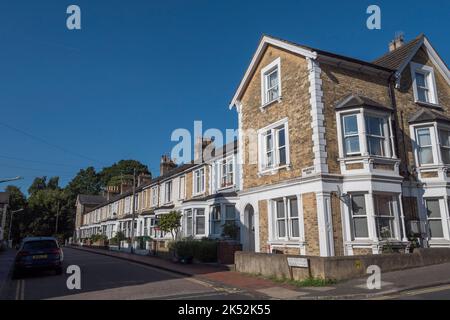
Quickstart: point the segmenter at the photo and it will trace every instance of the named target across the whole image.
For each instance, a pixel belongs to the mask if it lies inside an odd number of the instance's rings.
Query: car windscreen
[[[25,250],[38,250],[53,249],[57,248],[57,244],[56,241],[52,240],[38,240],[36,241],[28,241],[24,243],[23,248]]]

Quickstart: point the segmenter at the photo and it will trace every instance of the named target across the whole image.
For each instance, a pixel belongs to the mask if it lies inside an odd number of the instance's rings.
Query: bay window
[[[374,194],[374,201],[375,219],[377,234],[378,238],[385,239],[395,238],[395,230],[394,226],[395,216],[395,208],[396,202],[392,195],[386,195]]]
[[[272,170],[289,165],[289,155],[288,132],[288,126],[287,119],[284,119],[276,123],[259,131],[259,159],[260,157],[259,165],[260,171]]]
[[[441,213],[440,206],[440,199],[426,199],[425,201],[427,212],[428,227],[429,233],[430,238],[444,238]]]
[[[357,116],[356,114],[349,115],[343,116],[343,133],[344,137],[345,155],[347,156],[356,155],[360,155],[359,133],[358,129]]]
[[[440,129],[439,132],[440,147],[442,158],[442,162],[445,164],[450,164],[450,131],[448,130]]]
[[[391,141],[389,136],[390,128],[390,115],[365,111],[360,110],[350,113],[343,113],[340,120],[341,134],[342,154],[344,157],[348,157],[366,155],[384,157],[392,157],[392,152]]]
[[[432,141],[430,132],[430,128],[418,128],[416,131],[417,136],[418,156],[419,163],[420,165],[427,164],[432,164],[434,163],[433,154]]]
[[[192,209],[187,209],[189,210],[185,210],[185,232],[186,236],[192,236],[193,234],[193,222]]]
[[[205,209],[194,209],[195,215],[195,235],[205,235]]]
[[[210,216],[211,224],[211,234],[216,235],[220,235],[221,233],[221,226],[222,222],[221,207],[220,205],[216,205],[211,207],[211,218]]]

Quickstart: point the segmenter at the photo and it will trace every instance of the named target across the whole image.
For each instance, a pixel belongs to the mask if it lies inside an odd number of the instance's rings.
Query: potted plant
[[[234,221],[230,223],[225,223],[223,226],[222,237],[223,235],[224,239],[232,240],[236,240],[238,236],[239,232],[239,228]]]

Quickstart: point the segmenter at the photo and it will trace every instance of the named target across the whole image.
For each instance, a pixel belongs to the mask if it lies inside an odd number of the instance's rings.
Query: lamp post
[[[11,237],[12,226],[13,218],[14,214],[17,213],[24,211],[23,207],[22,209],[20,209],[12,211],[11,212],[10,222],[8,236],[8,244],[9,242],[12,248]]]
[[[135,210],[136,202],[135,204],[136,190],[136,169],[134,169],[133,174],[133,189],[132,194],[133,192],[132,201],[132,219],[131,238],[131,253],[134,253],[134,242],[135,228],[134,223],[135,225]]]
[[[22,177],[18,176],[13,178],[0,179],[0,183],[8,182],[13,181],[24,179]]]

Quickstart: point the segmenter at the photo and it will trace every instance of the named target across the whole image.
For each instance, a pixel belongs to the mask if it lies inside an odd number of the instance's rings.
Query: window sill
[[[220,187],[216,190],[221,191],[222,191],[234,188],[235,186],[235,184],[232,184],[232,185]]]
[[[286,164],[288,165],[285,165],[273,168],[261,170],[258,172],[258,176],[271,175],[278,173],[278,171],[282,169],[291,170],[292,167],[291,164]]]
[[[434,108],[440,110],[444,109],[438,104],[428,102],[418,101],[420,100],[415,100],[415,103],[420,106],[425,107],[429,107]]]
[[[293,245],[302,245],[307,243],[299,238],[292,238],[290,239],[284,239],[274,240],[268,241],[268,244],[272,246],[276,246]]]
[[[267,102],[261,105],[260,107],[261,111],[263,111],[264,112],[266,108],[273,104],[278,103],[280,103],[282,101],[282,97],[281,96],[269,102]]]

